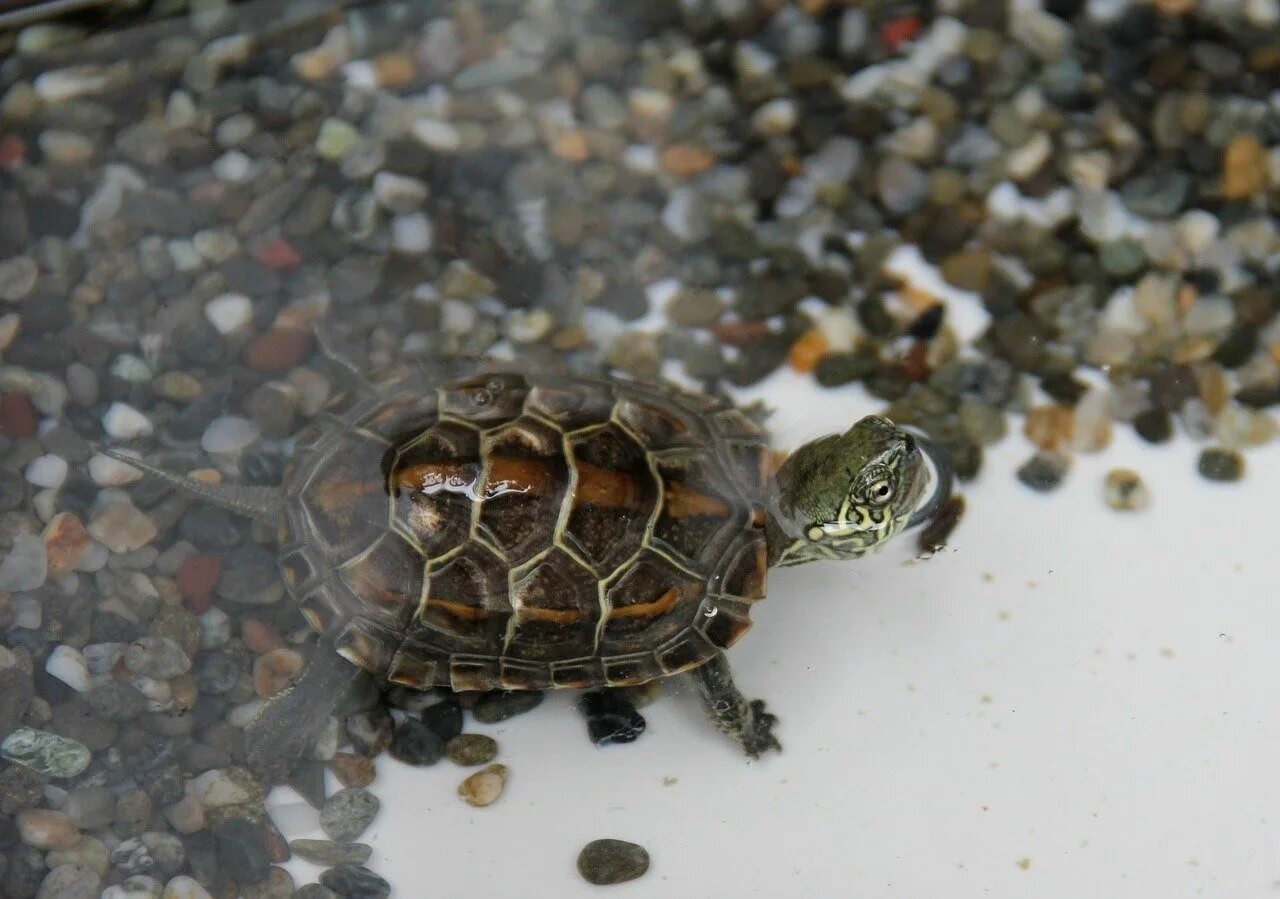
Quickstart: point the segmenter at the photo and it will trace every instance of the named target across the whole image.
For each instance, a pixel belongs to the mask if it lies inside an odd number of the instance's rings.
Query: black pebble
[[[1235,399],[1243,405],[1255,409],[1266,408],[1280,404],[1280,384],[1271,386],[1255,386],[1243,388],[1235,394]]]
[[[318,879],[321,884],[341,896],[351,899],[381,899],[390,895],[391,888],[388,882],[364,866],[344,865],[324,871]]]
[[[1057,452],[1038,452],[1016,470],[1018,479],[1031,488],[1040,492],[1048,492],[1058,488],[1065,476],[1068,464],[1067,458]]]
[[[1041,380],[1040,387],[1054,400],[1065,405],[1074,406],[1084,394],[1088,387],[1079,381],[1069,372],[1053,372],[1045,375]]]
[[[542,702],[543,696],[540,692],[532,691],[496,691],[485,694],[477,701],[472,711],[474,719],[481,723],[490,724],[497,723],[531,710]]]
[[[260,827],[245,818],[232,818],[220,825],[215,832],[219,856],[223,868],[231,872],[240,884],[255,884],[261,882],[268,874],[271,864],[265,845],[264,835]]]
[[[434,764],[443,756],[444,742],[425,724],[421,720],[414,718],[406,718],[396,726],[389,750],[392,756],[410,765],[425,766]]]
[[[461,733],[463,726],[463,714],[460,705],[452,699],[447,699],[428,707],[422,711],[421,718],[424,724],[444,743]]]
[[[1200,455],[1197,467],[1200,474],[1208,480],[1224,482],[1238,481],[1244,474],[1244,459],[1237,451],[1221,448],[1206,448]]]
[[[1172,436],[1172,421],[1167,412],[1159,409],[1151,409],[1137,415],[1133,420],[1133,425],[1138,435],[1148,442],[1157,444],[1167,442]]]
[[[945,317],[945,308],[943,304],[938,303],[931,306],[917,317],[908,327],[907,334],[911,337],[921,340],[932,340],[937,334]]]
[[[579,699],[579,707],[587,722],[589,737],[596,746],[613,743],[623,744],[635,741],[644,731],[647,722],[622,691],[606,689],[587,692]]]

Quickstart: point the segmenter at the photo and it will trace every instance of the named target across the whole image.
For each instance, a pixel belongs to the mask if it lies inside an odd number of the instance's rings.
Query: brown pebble
[[[80,841],[80,831],[65,813],[46,809],[27,809],[18,813],[15,820],[23,842],[40,850],[68,850]]]
[[[263,654],[286,647],[284,641],[279,634],[272,626],[258,618],[250,616],[244,619],[241,624],[241,636],[246,646],[255,653]]]
[[[80,518],[72,512],[63,512],[54,516],[44,530],[43,535],[48,561],[48,576],[57,577],[72,570],[87,557],[92,548],[92,542]]]
[[[1260,193],[1266,189],[1268,174],[1268,154],[1266,146],[1254,134],[1246,132],[1238,135],[1227,144],[1223,159],[1223,174],[1222,193],[1227,200],[1243,199]]]
[[[37,430],[37,415],[26,393],[10,393],[0,396],[0,433],[13,438],[23,439],[34,437]]]
[[[1074,417],[1072,409],[1059,405],[1044,405],[1031,408],[1027,413],[1024,428],[1024,435],[1041,449],[1049,451],[1058,450],[1070,443],[1074,430]]]
[[[670,174],[683,178],[693,177],[710,169],[716,163],[716,155],[711,151],[696,144],[675,144],[663,150],[661,156],[661,166]]]
[[[304,660],[300,653],[290,649],[276,649],[259,656],[253,667],[253,677],[255,689],[259,696],[266,698],[274,696],[294,681],[303,668]]]
[[[340,783],[347,788],[363,788],[372,784],[376,777],[376,764],[374,759],[364,756],[350,753],[338,752],[330,761],[330,765]]]
[[[245,360],[247,365],[257,371],[274,373],[285,372],[300,365],[310,354],[312,347],[312,335],[308,332],[297,328],[276,326],[250,343],[246,351]]]
[[[508,767],[499,763],[487,767],[465,779],[458,787],[458,795],[472,806],[483,807],[490,805],[500,797],[505,787],[508,777]]]

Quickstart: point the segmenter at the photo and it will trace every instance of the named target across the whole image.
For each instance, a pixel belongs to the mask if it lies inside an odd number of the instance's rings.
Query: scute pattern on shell
[[[339,396],[325,420],[301,437],[285,477],[287,504],[280,560],[287,580],[311,626],[332,637],[342,655],[396,683],[417,687],[445,685],[458,689],[535,689],[633,684],[697,666],[733,643],[748,629],[750,605],[764,596],[767,565],[762,506],[770,473],[763,431],[727,402],[665,386],[600,379],[493,372],[439,385],[415,370],[362,397]]]

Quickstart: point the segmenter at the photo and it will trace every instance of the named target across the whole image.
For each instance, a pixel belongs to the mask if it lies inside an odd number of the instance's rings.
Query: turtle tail
[[[283,508],[284,494],[279,488],[260,486],[234,485],[211,485],[155,466],[113,449],[101,447],[93,447],[96,452],[167,482],[190,496],[201,498],[222,509],[272,525],[279,523]]]

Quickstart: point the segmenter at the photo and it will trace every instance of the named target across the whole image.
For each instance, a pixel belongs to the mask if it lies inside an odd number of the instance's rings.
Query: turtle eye
[[[867,491],[868,498],[873,502],[880,504],[886,503],[892,498],[894,490],[892,483],[886,479],[881,479],[872,483]]]

